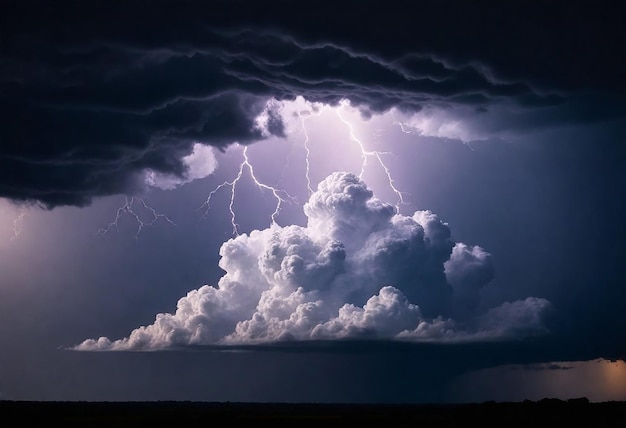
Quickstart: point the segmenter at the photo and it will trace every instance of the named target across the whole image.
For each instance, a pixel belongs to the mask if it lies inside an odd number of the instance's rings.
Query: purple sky
[[[330,9],[322,1],[296,26],[288,3],[260,3],[245,13],[223,3],[211,15],[194,3],[175,8],[157,4],[151,9],[84,6],[65,14],[65,5],[27,10],[17,2],[7,2],[0,79],[0,321],[0,398],[50,400],[368,401],[372,402],[510,400],[577,394],[597,400],[623,399],[623,374],[618,363],[584,361],[624,358],[624,203],[625,177],[623,64],[608,43],[626,39],[614,16],[585,3],[565,12],[553,4],[544,11],[552,21],[512,4],[469,11],[463,6],[418,4],[431,20],[419,29],[405,16],[376,1],[359,9]],[[593,367],[617,367],[606,382],[582,388]],[[381,35],[375,38],[361,28],[372,28],[375,11]],[[509,379],[514,389],[487,381],[495,376]],[[521,13],[531,20],[526,25],[511,19]],[[555,361],[569,370],[550,370]],[[319,19],[335,17],[320,29]]]

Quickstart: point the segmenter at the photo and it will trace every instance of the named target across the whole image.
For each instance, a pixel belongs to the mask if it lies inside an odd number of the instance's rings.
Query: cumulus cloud
[[[454,291],[452,302],[453,312],[456,317],[461,317],[470,316],[479,303],[480,299],[480,290],[483,285],[491,281],[494,275],[494,271],[491,259],[491,255],[482,248],[478,246],[474,246],[470,247],[463,243],[456,243],[448,260],[444,263],[444,267],[447,280]]]
[[[492,280],[493,271],[489,254],[483,248],[454,242],[449,226],[431,211],[419,211],[410,216],[399,215],[394,207],[377,199],[363,181],[351,173],[337,171],[321,182],[304,207],[308,222],[306,226],[273,226],[235,237],[221,245],[219,266],[226,272],[216,286],[204,285],[179,299],[175,313],[159,313],[153,324],[134,329],[127,338],[112,340],[104,337],[86,340],[74,348],[78,350],[144,350],[191,345],[227,345],[264,343],[291,340],[299,341],[368,338],[417,341],[458,341],[499,339],[543,332],[542,317],[550,305],[545,299],[532,297],[520,301],[508,302],[482,313],[477,312],[478,291]]]
[[[571,6],[565,15],[561,7],[552,5],[489,5],[490,22],[483,22],[485,11],[473,4],[450,7],[444,2],[424,2],[412,6],[418,15],[403,12],[406,4],[391,5],[388,1],[359,3],[357,20],[352,7],[337,7],[336,2],[319,1],[302,15],[300,5],[283,2],[276,8],[261,2],[222,2],[210,8],[189,1],[170,9],[157,1],[148,11],[140,4],[111,5],[98,2],[61,2],[44,11],[27,0],[2,2],[0,76],[0,197],[41,202],[47,207],[89,204],[95,196],[137,193],[144,189],[146,172],[185,179],[186,167],[184,160],[196,142],[222,149],[233,143],[250,144],[272,135],[283,136],[284,125],[278,112],[267,108],[268,99],[291,100],[301,95],[309,101],[335,105],[344,98],[370,114],[394,108],[412,114],[427,108],[446,109],[454,106],[472,114],[504,105],[521,114],[495,116],[497,127],[468,128],[469,120],[423,118],[418,124],[425,134],[464,139],[514,128],[531,128],[553,122],[578,122],[591,115],[599,119],[623,114],[624,63],[612,46],[623,37],[622,13],[612,13],[609,8]],[[544,107],[566,107],[566,116]],[[584,25],[590,21],[615,23],[607,26]],[[578,102],[572,107],[568,102],[576,94]],[[416,16],[428,16],[415,26]],[[535,34],[547,35],[538,41]]]

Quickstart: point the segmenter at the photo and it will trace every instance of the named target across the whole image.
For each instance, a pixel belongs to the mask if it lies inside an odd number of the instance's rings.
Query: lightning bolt
[[[239,236],[239,226],[236,221],[236,214],[234,209],[234,205],[236,197],[236,189],[237,185],[244,175],[244,170],[247,170],[249,176],[257,187],[262,190],[271,192],[276,202],[275,208],[270,217],[272,224],[277,224],[276,220],[282,208],[283,204],[289,201],[297,201],[285,191],[274,187],[264,183],[257,178],[255,174],[254,168],[248,156],[248,146],[243,147],[243,160],[239,165],[238,171],[234,179],[230,181],[226,181],[218,185],[210,192],[205,201],[201,206],[206,208],[203,218],[207,217],[212,197],[221,189],[225,187],[230,187],[230,195],[229,210],[231,217],[231,224],[233,228],[233,235]]]
[[[398,125],[403,133],[410,134],[412,134],[416,132],[409,130],[411,129],[406,129],[410,126],[409,124],[398,121],[395,121],[391,123],[394,125]]]
[[[299,112],[298,115],[301,121],[301,125],[305,138],[303,144],[305,151],[305,177],[307,185],[307,189],[310,196],[314,191],[311,185],[310,170],[310,148],[308,144],[309,142],[309,137],[305,122],[306,117]]]
[[[293,155],[295,146],[295,142],[290,142],[290,147],[288,155],[287,153],[286,161],[281,171],[280,177],[277,182],[276,186],[280,185],[285,180],[286,172],[290,166],[291,164],[291,159]]]
[[[304,138],[303,145],[305,154],[304,158],[305,168],[304,176],[309,195],[314,192],[311,177],[312,169],[310,139],[306,122],[313,116],[319,116],[328,109],[332,109],[338,118],[346,127],[349,132],[350,141],[356,143],[362,160],[359,176],[362,180],[372,158],[381,167],[389,187],[397,197],[396,209],[399,213],[400,205],[405,204],[405,193],[399,190],[385,157],[394,154],[386,151],[368,150],[363,142],[356,136],[353,125],[342,114],[349,102],[345,101],[340,103],[338,107],[312,105],[305,101],[306,109],[297,111],[294,116],[298,116]],[[270,215],[271,225],[277,224],[277,219],[285,203],[290,202],[297,202],[295,198],[277,185],[271,185],[262,181],[257,177],[255,169],[248,152],[248,146],[242,146],[242,158],[234,178],[225,181],[213,188],[198,209],[204,208],[202,219],[206,219],[209,213],[214,196],[224,188],[229,188],[230,192],[228,207],[233,236],[240,236],[235,206],[238,186],[244,176],[248,176],[261,192],[270,192],[275,202],[274,209]],[[125,216],[131,216],[137,224],[135,236],[136,241],[145,227],[154,225],[159,219],[163,219],[172,225],[177,226],[166,215],[159,213],[147,204],[142,198],[126,197],[125,202],[117,211],[114,220],[98,231],[99,236],[109,232],[114,227],[119,230],[119,221]],[[150,219],[145,221],[145,215],[140,215],[133,206],[137,203],[150,213]],[[259,119],[259,125],[262,129],[267,126],[264,121],[270,120],[264,116]],[[410,133],[403,123],[393,122],[401,127],[403,132]],[[278,184],[282,179],[288,166],[284,165]],[[293,153],[293,145],[286,161],[288,162]],[[380,137],[379,133],[375,133],[375,137]]]
[[[13,231],[14,233],[10,240],[13,241],[18,238],[22,231],[23,227],[24,217],[26,216],[26,212],[21,212],[13,221]]]
[[[345,107],[346,102],[342,102],[339,108],[335,110],[337,116],[348,128],[351,140],[356,143],[360,151],[362,159],[361,170],[359,174],[359,178],[362,179],[368,164],[368,158],[372,158],[376,159],[386,175],[389,186],[396,195],[398,201],[395,206],[398,213],[399,212],[400,206],[406,204],[404,198],[405,192],[400,191],[395,185],[395,181],[392,176],[390,169],[383,159],[383,156],[394,155],[390,152],[384,152],[367,150],[362,142],[356,136],[352,124],[342,116],[341,112]]]
[[[163,219],[171,225],[176,227],[176,224],[167,216],[161,213],[159,213],[145,202],[143,198],[125,197],[125,203],[117,209],[115,219],[105,227],[98,230],[98,235],[102,236],[106,234],[114,227],[119,231],[119,222],[124,216],[128,215],[132,217],[137,224],[137,230],[135,234],[135,240],[137,241],[142,230],[145,227],[154,225],[159,219]],[[146,221],[137,213],[133,207],[136,201],[146,210],[151,213],[151,221]]]

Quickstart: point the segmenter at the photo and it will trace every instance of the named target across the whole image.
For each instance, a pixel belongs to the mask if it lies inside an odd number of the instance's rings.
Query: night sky
[[[0,400],[169,400],[313,402],[475,402],[587,396],[592,400],[626,400],[626,140],[625,2],[431,1],[218,1],[44,2],[7,0],[0,8]]]

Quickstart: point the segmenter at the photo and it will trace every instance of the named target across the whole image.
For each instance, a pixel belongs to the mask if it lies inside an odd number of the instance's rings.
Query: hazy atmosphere
[[[159,400],[394,403],[504,401],[587,396],[592,401],[626,400],[626,271],[624,243],[626,236],[626,64],[623,2],[405,2],[392,0],[300,3],[287,1],[77,2],[4,1],[0,12],[0,400]]]

